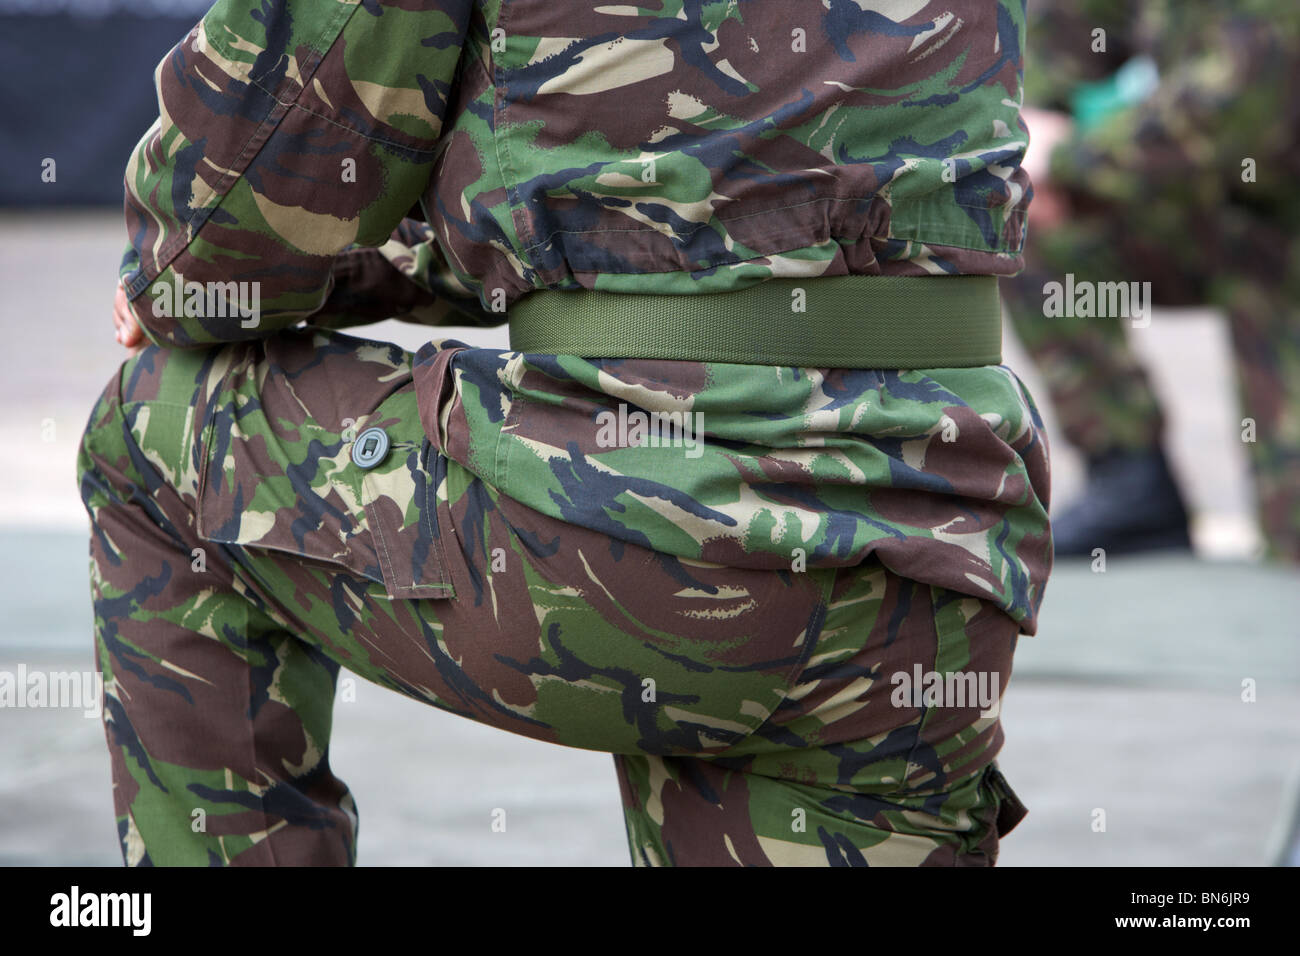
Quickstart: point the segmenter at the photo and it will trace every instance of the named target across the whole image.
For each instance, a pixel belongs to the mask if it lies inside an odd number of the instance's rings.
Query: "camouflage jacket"
[[[689,294],[737,288],[775,276],[1018,272],[1029,186],[1019,163],[1028,139],[1019,117],[1024,10],[1019,0],[727,0],[665,0],[658,8],[546,0],[222,0],[158,67],[160,120],[142,140],[126,172],[129,247],[121,274],[141,323],[155,343],[180,347],[253,338],[302,321],[336,328],[392,316],[425,323],[503,323],[507,304],[538,288]],[[822,370],[685,362],[605,361],[456,348],[445,342],[421,349],[413,368],[423,429],[444,452],[511,497],[558,518],[675,555],[727,565],[791,569],[854,565],[873,555],[900,574],[971,598],[948,605],[967,617],[989,600],[1033,633],[1052,552],[1047,520],[1047,453],[1036,409],[1006,368],[893,371]],[[637,415],[686,416],[696,445],[648,447],[622,426]],[[251,322],[202,300],[167,292],[248,282],[261,290]],[[621,423],[613,444],[600,434],[611,417]]]
[[[337,326],[381,317],[501,324],[507,304],[535,289],[597,288],[625,292],[690,293],[728,290],[774,276],[904,273],[1015,274],[1019,269],[1029,182],[1018,166],[1028,139],[1019,117],[1024,10],[1021,0],[904,0],[883,4],[843,0],[665,0],[658,8],[545,0],[221,0],[161,63],[156,75],[161,120],[142,138],[126,173],[126,207],[130,244],[120,274],[151,339],[180,346],[253,337],[304,319]],[[260,282],[260,322],[254,327],[218,315],[152,314],[155,283],[174,283],[177,273],[187,282]]]

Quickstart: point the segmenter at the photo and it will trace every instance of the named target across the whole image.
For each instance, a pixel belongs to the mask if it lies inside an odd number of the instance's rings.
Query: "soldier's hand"
[[[117,286],[113,312],[113,318],[116,330],[116,337],[118,342],[129,349],[132,355],[139,352],[146,344],[144,335],[130,308],[128,299],[123,286],[119,282]]]

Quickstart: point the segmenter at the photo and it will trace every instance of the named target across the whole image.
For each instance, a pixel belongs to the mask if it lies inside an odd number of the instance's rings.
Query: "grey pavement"
[[[1196,509],[1199,558],[1111,558],[1103,574],[1083,562],[1061,563],[1049,585],[1039,636],[1022,639],[1003,709],[1007,741],[999,762],[1031,812],[1003,844],[1001,865],[1258,865],[1274,860],[1300,781],[1300,595],[1294,571],[1251,563],[1257,541],[1230,383],[1222,323],[1213,314],[1158,315],[1137,342],[1170,406],[1173,457]],[[0,315],[8,346],[0,356],[0,442],[11,466],[0,470],[0,669],[86,670],[92,667],[85,518],[74,485],[72,456],[91,404],[121,358],[108,315],[121,238],[116,214],[0,215],[0,277],[7,291]],[[353,791],[361,814],[360,863],[368,865],[628,865],[611,757],[541,744],[484,728],[357,680],[354,699],[338,701],[331,762]],[[74,709],[0,709],[0,863],[118,864],[103,727]],[[1053,452],[1055,499],[1065,502],[1079,487],[1078,461],[1060,445]],[[431,331],[386,323],[365,332],[414,348]],[[454,329],[445,334],[481,345],[504,345],[502,332]],[[1032,371],[1009,342],[1008,361],[1041,398]],[[506,832],[492,831],[496,809],[506,810]]]

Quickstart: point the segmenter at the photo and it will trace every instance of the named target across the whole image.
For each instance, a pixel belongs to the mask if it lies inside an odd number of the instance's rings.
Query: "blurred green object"
[[[1081,85],[1071,95],[1071,111],[1079,130],[1085,133],[1103,123],[1114,114],[1144,101],[1158,88],[1159,74],[1155,61],[1149,55],[1139,55],[1128,60],[1119,70],[1102,80]]]

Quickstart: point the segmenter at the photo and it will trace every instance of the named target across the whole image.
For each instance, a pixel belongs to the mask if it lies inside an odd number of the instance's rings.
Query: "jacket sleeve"
[[[323,305],[309,317],[313,327],[342,328],[392,319],[434,326],[450,324],[491,326],[502,324],[504,315],[485,310],[475,292],[459,282],[437,243],[430,225],[420,219],[404,218],[385,243],[378,247],[353,247],[340,254],[334,261],[332,288]]]
[[[120,274],[145,335],[159,345],[182,347],[257,338],[322,311],[337,324],[373,320],[366,316],[346,317],[350,305],[367,300],[367,309],[411,314],[433,307],[433,294],[400,280],[403,271],[384,253],[428,183],[459,57],[465,42],[473,0],[450,0],[418,5],[395,0],[221,0],[160,63],[155,78],[161,116],[138,144],[125,173],[125,204],[129,243]],[[379,298],[364,296],[367,282]]]

